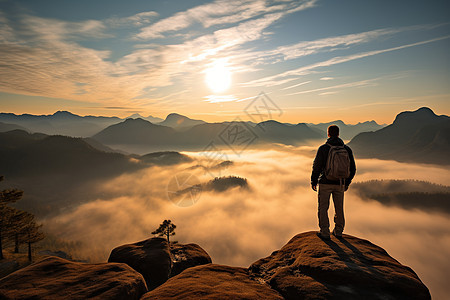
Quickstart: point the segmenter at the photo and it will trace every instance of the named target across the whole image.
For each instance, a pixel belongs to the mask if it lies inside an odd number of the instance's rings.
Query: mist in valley
[[[294,234],[317,229],[317,194],[310,189],[310,174],[316,146],[295,147],[279,145],[268,149],[246,150],[239,156],[230,151],[226,152],[226,157],[234,163],[211,168],[204,168],[222,162],[218,160],[212,163],[210,154],[203,152],[183,152],[194,159],[190,162],[169,166],[154,166],[123,174],[112,179],[101,181],[94,187],[84,187],[83,194],[94,194],[96,198],[57,215],[43,219],[46,232],[66,241],[78,241],[82,245],[73,252],[75,258],[97,262],[107,260],[110,251],[117,246],[149,238],[152,232],[165,219],[170,219],[177,225],[176,234],[173,238],[181,243],[197,243],[210,254],[214,263],[246,267],[256,260],[266,256],[283,246]],[[446,293],[446,280],[450,275],[447,254],[450,248],[450,220],[444,211],[428,212],[415,208],[406,209],[398,206],[386,206],[376,201],[361,198],[360,194],[351,185],[345,199],[346,226],[345,233],[369,240],[385,249],[390,255],[414,269],[429,288],[434,297],[443,297]],[[413,164],[371,159],[359,159],[356,154],[357,172],[354,182],[360,182],[376,179],[415,179],[445,185],[450,181],[450,170],[434,165]],[[174,177],[190,175],[194,182],[206,183],[216,177],[233,175],[248,179],[248,189],[236,186],[221,192],[206,189],[192,196],[187,205],[180,205],[171,193]],[[331,204],[329,213],[331,223],[334,211]]]

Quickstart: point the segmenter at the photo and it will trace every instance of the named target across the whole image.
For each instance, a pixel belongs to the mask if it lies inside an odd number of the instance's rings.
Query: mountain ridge
[[[377,131],[360,133],[351,140],[349,144],[358,156],[362,157],[371,158],[392,159],[401,161],[442,164],[446,165],[450,164],[448,157],[448,153],[450,153],[450,117],[443,115],[437,115],[429,108],[423,107],[413,111],[407,111],[399,113],[396,117],[393,123]]]

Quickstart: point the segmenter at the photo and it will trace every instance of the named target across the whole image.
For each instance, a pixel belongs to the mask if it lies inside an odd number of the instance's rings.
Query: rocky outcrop
[[[189,243],[191,244],[170,244],[170,251],[172,258],[173,265],[171,271],[170,277],[176,276],[184,270],[192,267],[205,264],[212,263],[211,259],[207,252],[197,244]]]
[[[0,299],[92,299],[139,299],[147,290],[144,278],[137,272],[125,264],[115,263],[88,264],[73,262],[57,257],[48,257],[48,258],[17,271],[1,279],[0,280]]]
[[[420,280],[413,270],[401,264],[393,258],[383,249],[365,240],[348,235],[344,235],[342,239],[321,240],[314,231],[295,235],[284,247],[268,256],[253,263],[249,268],[250,273],[253,279],[268,283],[273,289],[278,291],[285,299],[431,299],[430,294],[427,288]]]
[[[150,239],[138,242],[133,244],[123,245],[113,249],[108,260],[110,262],[119,262],[127,264],[143,275],[147,283],[149,290],[153,289],[165,282],[169,277],[177,275],[187,268],[203,264],[211,263],[211,258],[201,247],[195,244],[170,244],[163,238],[150,238]]]
[[[195,300],[200,299],[223,299],[272,300],[283,299],[278,292],[270,288],[268,285],[259,283],[257,281],[250,279],[248,269],[214,264],[209,264],[190,268],[177,276],[170,278],[166,283],[144,295],[141,299],[156,299],[160,300],[171,299]]]
[[[50,257],[11,274],[0,280],[0,299],[66,299],[83,299],[87,298],[114,299],[167,299],[302,299],[431,299],[429,291],[412,269],[399,263],[384,250],[368,241],[348,235],[338,239],[333,236],[330,240],[324,240],[318,237],[315,232],[305,232],[295,236],[284,246],[270,255],[255,262],[248,269],[244,268],[213,264],[208,254],[197,244],[168,244],[164,238],[153,238],[132,244],[124,245],[114,249],[108,261],[127,263],[89,264],[72,262],[56,257]],[[145,282],[149,283],[148,291]]]
[[[150,290],[162,284],[169,278],[172,266],[172,259],[170,253],[169,243],[163,238],[152,238],[150,239],[131,244],[123,245],[113,249],[109,257],[108,262],[116,262],[125,263],[143,275]]]

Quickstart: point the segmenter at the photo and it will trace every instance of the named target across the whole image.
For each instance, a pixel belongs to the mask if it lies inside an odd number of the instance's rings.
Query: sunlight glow
[[[206,75],[204,80],[213,93],[220,93],[226,91],[230,87],[231,83],[231,73],[230,69],[227,65],[227,61],[224,59],[218,59],[212,63],[212,64],[209,68],[205,70]]]

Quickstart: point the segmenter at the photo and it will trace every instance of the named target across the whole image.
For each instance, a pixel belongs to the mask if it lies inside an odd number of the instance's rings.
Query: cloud
[[[267,51],[256,51],[248,46],[257,41],[265,41],[275,39],[267,29],[289,14],[315,6],[316,1],[229,1],[220,0],[195,7],[158,20],[157,12],[149,11],[122,18],[116,17],[103,20],[90,20],[71,22],[25,15],[11,17],[0,13],[0,90],[9,93],[57,98],[96,103],[102,106],[123,106],[141,109],[145,107],[162,108],[174,103],[185,105],[186,98],[197,99],[198,105],[203,96],[197,87],[202,81],[204,67],[214,59],[228,58],[233,73],[241,73],[236,78],[245,78],[246,73],[265,71],[266,64],[275,64],[307,55],[344,49],[411,29],[405,28],[390,28],[296,43],[292,45],[283,45]],[[339,56],[329,60],[284,72],[286,67],[278,68],[282,73],[242,83],[235,81],[235,88],[241,88],[290,84],[284,91],[301,85],[291,83],[306,75],[315,74],[320,68],[384,52],[366,52],[356,56]],[[113,37],[126,43],[126,54],[116,52],[115,46],[101,50],[88,47],[86,42],[99,41],[109,46]],[[141,44],[142,40],[130,39],[147,33],[171,38],[157,44]],[[232,93],[248,99],[248,94],[239,90]],[[132,27],[127,33],[116,28],[122,26]],[[180,91],[189,91],[186,95],[176,94]],[[196,29],[199,24],[205,29],[200,31]],[[416,26],[423,29],[427,26]],[[169,94],[175,98],[169,99]]]
[[[342,84],[331,86],[320,88],[307,90],[291,93],[287,95],[295,95],[309,93],[327,90],[332,89],[346,88],[357,87],[373,85],[375,84],[374,82],[380,78],[375,79],[365,80],[364,80],[353,82]]]
[[[286,45],[280,46],[272,50],[262,51],[255,51],[247,53],[249,59],[256,60],[258,64],[268,64],[295,59],[320,53],[349,49],[349,47],[356,46],[378,40],[381,38],[388,38],[403,32],[424,30],[428,30],[444,25],[442,24],[434,24],[430,25],[409,26],[396,28],[389,28],[373,30],[359,33],[355,33],[331,37],[328,37],[311,41],[303,41],[290,45]]]
[[[237,25],[217,30],[213,32],[179,44],[167,45],[148,45],[144,48],[137,49],[114,62],[110,60],[111,52],[91,49],[80,45],[76,40],[90,38],[104,38],[110,36],[106,31],[108,23],[145,22],[156,15],[152,12],[146,12],[126,18],[110,20],[103,22],[90,20],[76,23],[28,16],[23,17],[21,21],[27,29],[29,38],[23,39],[19,32],[7,26],[7,20],[3,20],[5,36],[14,41],[9,44],[3,44],[0,49],[2,67],[0,69],[0,83],[4,92],[32,95],[43,95],[49,97],[105,103],[112,106],[143,105],[161,98],[153,88],[171,86],[176,79],[182,78],[187,82],[190,76],[201,73],[206,60],[222,51],[240,46],[245,43],[261,38],[265,29],[283,16],[283,13],[270,13],[257,18],[242,22]]]
[[[153,19],[154,19],[160,15],[156,12],[152,11],[146,11],[148,12],[143,12],[127,17],[120,18],[118,17],[112,17],[105,20],[103,21],[109,26],[115,27],[126,26],[133,26],[140,27],[145,25],[153,21]]]
[[[294,79],[284,79],[287,77],[300,76],[304,76],[312,73],[313,70],[319,68],[327,67],[355,60],[380,54],[412,47],[430,43],[450,38],[450,36],[444,36],[436,38],[427,40],[419,42],[407,44],[400,46],[388,48],[380,50],[376,50],[364,52],[359,53],[345,56],[339,56],[320,62],[316,63],[306,66],[295,69],[290,70],[271,76],[269,76],[248,82],[242,85],[249,86],[253,86],[278,85],[282,84]]]
[[[293,85],[280,89],[283,90],[290,89],[296,87],[307,84],[313,82],[311,81],[307,81],[303,82]]]
[[[106,33],[105,32],[106,27],[103,22],[96,20],[91,20],[76,22],[72,22],[43,18],[32,16],[25,16],[22,21],[27,28],[32,36],[31,40],[68,40],[86,38],[102,38],[111,37],[111,35]]]
[[[314,0],[292,1],[277,1],[271,2],[259,0],[246,0],[242,1],[232,0],[218,0],[211,3],[200,5],[182,12],[179,12],[172,16],[161,20],[149,26],[142,29],[140,33],[135,36],[138,38],[145,39],[160,38],[164,37],[164,33],[182,30],[195,23],[200,23],[206,28],[216,25],[233,24],[249,20],[255,17],[259,17],[267,13],[278,12],[291,13],[298,10],[312,7],[316,1]]]
[[[204,97],[205,99],[204,101],[211,103],[225,102],[229,102],[238,100],[239,99],[232,95],[209,95]]]
[[[314,153],[317,145],[313,147],[278,147],[277,149],[249,150],[238,156],[229,151],[229,157],[235,163],[222,171],[221,176],[235,175],[247,178],[251,189],[249,191],[234,189],[224,193],[203,192],[198,202],[189,207],[178,207],[166,196],[168,183],[175,174],[186,171],[191,164],[163,167],[154,167],[123,175],[97,185],[95,192],[103,197],[55,217],[45,220],[45,229],[65,239],[82,241],[84,252],[80,253],[81,258],[90,258],[96,261],[104,261],[114,247],[148,238],[162,220],[171,219],[177,226],[175,239],[182,243],[198,243],[212,256],[213,262],[245,267],[284,245],[295,234],[310,230],[317,230],[317,195],[309,188],[309,180]],[[351,187],[346,196],[346,233],[370,240],[384,248],[395,258],[414,269],[435,295],[446,292],[447,287],[445,281],[450,266],[444,250],[449,247],[450,221],[446,215],[384,206],[374,201],[361,200]],[[430,165],[418,165],[381,160],[356,158],[358,171],[354,181],[362,181],[374,179],[414,179],[431,181],[440,184],[447,184],[450,178],[448,169]],[[210,181],[211,175],[198,168],[190,171],[202,182]],[[186,153],[198,159],[191,165],[207,163],[202,153]]]

